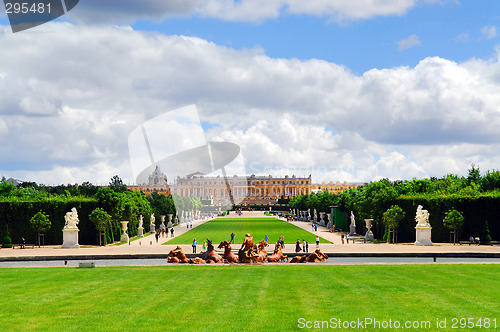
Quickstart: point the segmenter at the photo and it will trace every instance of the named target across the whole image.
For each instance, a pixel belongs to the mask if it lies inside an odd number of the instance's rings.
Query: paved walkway
[[[405,253],[409,254],[414,253],[500,253],[500,246],[454,245],[439,243],[429,246],[416,246],[411,243],[395,244],[355,243],[351,241],[342,245],[339,232],[331,233],[324,227],[318,226],[318,231],[313,233],[310,222],[293,221],[292,224],[314,234],[333,242],[332,244],[320,243],[321,252],[346,254],[353,253]],[[145,237],[123,245],[109,245],[104,247],[94,246],[82,246],[77,249],[63,249],[59,246],[52,246],[30,249],[0,249],[0,260],[5,257],[14,257],[27,258],[31,256],[62,256],[111,255],[137,255],[160,254],[165,255],[178,245],[161,245],[172,238],[161,238],[156,242],[154,235],[148,233]],[[175,227],[174,235],[178,236],[190,230],[184,224]],[[255,217],[264,217],[263,212],[243,212],[242,218]],[[290,244],[285,247],[284,253],[293,253],[295,248],[294,244]],[[192,253],[191,245],[180,245],[185,253]],[[208,220],[193,221],[193,229]],[[316,243],[309,243],[309,252],[314,251]],[[231,218],[238,217],[236,214],[232,213],[227,217]],[[201,243],[198,247],[198,254],[202,249]]]

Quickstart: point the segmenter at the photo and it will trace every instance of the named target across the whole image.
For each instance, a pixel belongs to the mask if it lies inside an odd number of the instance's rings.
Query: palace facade
[[[208,177],[200,173],[194,173],[182,178],[177,176],[174,184],[167,185],[167,177],[157,166],[155,170],[149,177],[148,183],[128,187],[132,190],[140,190],[148,194],[154,191],[168,195],[175,193],[182,197],[197,197],[203,200],[210,200],[213,205],[231,205],[231,193],[236,204],[247,205],[253,204],[262,205],[275,205],[280,198],[289,199],[295,196],[304,195],[327,190],[332,193],[339,193],[345,190],[361,186],[363,184],[350,184],[346,182],[327,183],[323,182],[319,184],[312,183],[311,174],[307,177],[285,176],[285,177],[259,176],[253,174],[247,177],[234,175],[226,178],[219,176]]]
[[[214,205],[225,204],[230,204],[230,199],[229,190],[231,190],[234,200],[238,204],[246,205],[251,204],[267,204],[271,205],[276,204],[277,200],[281,198],[289,199],[295,196],[302,195],[306,195],[315,192],[327,190],[333,193],[338,193],[351,188],[361,186],[361,184],[352,184],[336,182],[335,185],[333,182],[317,184],[312,183],[311,174],[307,177],[285,176],[286,177],[258,176],[253,174],[248,177],[235,176],[225,179],[219,176],[215,177],[206,177],[198,175],[194,175],[183,178],[177,178],[175,188],[175,192],[182,197],[198,197],[201,199],[212,199]]]

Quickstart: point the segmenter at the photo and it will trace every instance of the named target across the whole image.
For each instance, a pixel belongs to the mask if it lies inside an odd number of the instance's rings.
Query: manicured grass
[[[437,331],[436,319],[447,319],[447,328],[438,331],[456,331],[465,329],[451,329],[452,318],[473,318],[475,323],[481,318],[496,319],[499,330],[500,265],[374,265],[341,266],[308,264],[304,265],[277,265],[189,266],[181,265],[157,267],[98,267],[94,269],[60,268],[0,268],[0,288],[3,298],[0,304],[1,331],[37,330],[46,331],[127,331],[160,330],[199,331],[279,331],[298,330],[299,318],[308,321],[353,320],[371,318],[380,321],[429,321],[431,328],[414,330]],[[351,330],[383,330],[370,326]]]
[[[294,243],[298,238],[301,242],[304,239],[311,244],[315,243],[315,235],[287,222],[274,218],[218,218],[205,223],[183,234],[172,239],[164,244],[191,244],[195,237],[200,244],[209,237],[214,243],[219,243],[224,240],[230,240],[230,233],[235,232],[235,243],[242,243],[246,233],[250,233],[253,236],[255,244],[264,239],[266,233],[269,237],[269,244],[276,243],[281,235],[284,235],[285,243]],[[320,238],[320,243],[331,243],[327,239]]]

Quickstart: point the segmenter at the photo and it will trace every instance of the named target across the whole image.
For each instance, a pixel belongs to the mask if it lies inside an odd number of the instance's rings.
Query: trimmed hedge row
[[[74,197],[61,199],[56,197],[33,201],[0,201],[0,232],[5,233],[8,231],[13,243],[20,243],[21,238],[25,238],[27,243],[35,243],[36,239],[36,233],[30,228],[30,220],[37,212],[42,211],[48,215],[51,222],[51,229],[45,233],[44,242],[47,245],[53,245],[62,244],[63,240],[63,235],[62,230],[65,223],[64,215],[74,207],[77,209],[79,218],[79,244],[97,244],[97,232],[93,223],[90,222],[88,216],[97,207],[97,200],[92,198]],[[3,236],[8,234],[0,234]]]
[[[470,236],[479,237],[485,237],[484,233],[485,221],[488,221],[489,230],[490,234],[493,239],[500,239],[500,197],[480,196],[462,197],[458,198],[450,196],[428,198],[408,197],[401,197],[396,199],[394,203],[401,207],[406,214],[398,229],[398,242],[410,242],[415,241],[415,213],[418,205],[422,205],[424,209],[429,211],[429,221],[432,227],[432,242],[450,242],[450,231],[444,227],[443,222],[446,212],[453,208],[463,213],[465,219],[463,229],[459,231],[457,239],[462,240],[467,240]]]

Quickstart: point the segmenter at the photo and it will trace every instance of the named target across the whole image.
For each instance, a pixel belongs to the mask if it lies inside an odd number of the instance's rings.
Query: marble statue
[[[355,227],[356,225],[355,221],[355,217],[353,213],[353,211],[351,211],[351,215],[350,218],[351,222],[350,226],[354,226]]]
[[[417,223],[417,226],[430,226],[429,221],[429,213],[427,210],[423,210],[423,208],[420,204],[417,208],[415,219]]]
[[[71,212],[67,212],[65,216],[65,224],[64,228],[72,228],[76,229],[78,228],[77,226],[79,222],[77,210],[74,206],[71,210]]]
[[[155,218],[154,214],[151,214],[150,221],[150,225],[154,225],[155,223]]]
[[[139,222],[139,228],[142,228],[143,226],[143,215],[140,215]]]

